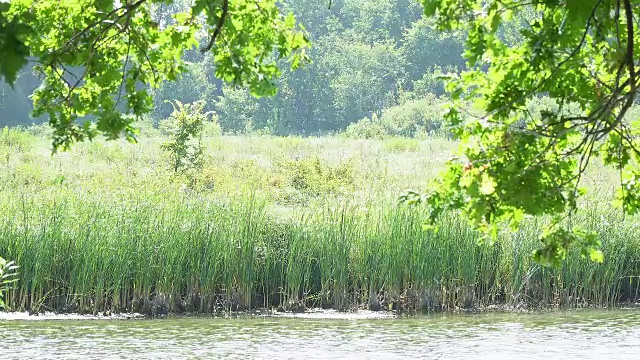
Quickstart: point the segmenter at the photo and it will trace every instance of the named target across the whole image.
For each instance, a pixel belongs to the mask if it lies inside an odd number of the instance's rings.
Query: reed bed
[[[298,209],[298,216],[285,222],[271,217],[264,201],[250,194],[218,203],[205,199],[186,196],[154,198],[147,194],[117,202],[57,193],[48,198],[3,199],[0,229],[0,252],[20,264],[20,283],[7,296],[7,303],[13,310],[92,312],[142,311],[149,313],[183,312],[200,313],[260,308],[302,309],[317,306],[345,309],[361,308],[421,311],[485,307],[491,305],[519,307],[580,306],[609,306],[637,300],[640,246],[635,237],[635,228],[604,212],[597,222],[589,223],[594,214],[584,214],[580,221],[601,232],[606,261],[598,266],[573,254],[561,269],[542,268],[531,261],[537,226],[532,222],[493,245],[478,246],[476,235],[455,216],[444,217],[437,234],[421,231],[422,213],[390,203],[375,204],[365,209],[347,206]]]
[[[213,188],[185,187],[185,180],[162,167],[162,157],[152,150],[120,145],[84,145],[73,153],[50,157],[44,144],[29,138],[21,149],[13,148],[5,164],[0,191],[0,254],[20,265],[20,280],[6,296],[7,307],[16,310],[93,313],[114,312],[143,312],[154,316],[169,313],[210,313],[261,308],[297,311],[312,307],[344,309],[391,309],[409,312],[483,308],[496,305],[517,308],[612,306],[638,301],[640,266],[640,242],[636,235],[640,220],[627,217],[595,200],[571,221],[600,232],[606,261],[594,265],[573,252],[560,269],[543,268],[531,261],[541,223],[531,220],[514,232],[504,232],[496,245],[478,245],[478,237],[455,213],[443,217],[438,233],[422,231],[423,208],[407,208],[396,201],[399,183],[381,171],[393,165],[395,152],[372,159],[363,155],[382,144],[356,144],[334,139],[351,158],[361,158],[354,173],[330,188],[317,187],[306,178],[308,187],[294,187],[301,174],[277,170],[275,156],[297,156],[278,148],[283,140],[267,139],[272,144],[246,142],[263,148],[249,151],[238,147],[236,160],[227,156],[209,160],[209,168],[215,170],[215,179],[229,179],[227,184],[218,182]],[[264,175],[239,170],[237,163],[246,164],[246,156],[261,159],[252,165]],[[607,183],[601,172],[593,172],[592,187]],[[413,159],[432,158],[425,143]],[[297,151],[315,141],[322,146],[322,140],[295,140]],[[220,140],[219,151],[230,142],[242,146],[236,138]],[[423,169],[411,176],[426,176]],[[335,155],[335,146],[325,150]],[[414,162],[415,170],[425,163]]]

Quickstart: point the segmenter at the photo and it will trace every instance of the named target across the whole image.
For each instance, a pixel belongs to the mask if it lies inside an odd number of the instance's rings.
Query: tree
[[[462,59],[463,47],[463,38],[460,32],[454,33],[446,33],[439,31],[433,27],[432,19],[422,18],[414,23],[405,33],[402,49],[406,60],[405,66],[407,75],[410,80],[417,80],[421,78],[425,75],[425,69],[436,66],[444,67],[449,66],[464,67],[464,60]]]
[[[358,43],[353,44],[346,41],[337,45],[340,51],[334,52],[327,56],[326,63],[332,74],[330,86],[334,94],[334,105],[337,114],[336,118],[345,122],[345,126],[375,112],[379,115],[384,107],[395,105],[395,95],[402,70],[402,60],[398,50],[394,48],[392,44],[385,42],[370,46]]]
[[[446,168],[426,194],[408,194],[408,202],[425,202],[430,209],[429,224],[433,225],[443,211],[459,210],[491,241],[495,239],[501,226],[507,224],[515,228],[526,216],[550,216],[553,222],[540,234],[541,246],[534,254],[535,260],[546,265],[559,265],[571,246],[580,248],[584,256],[596,261],[603,261],[596,235],[570,226],[566,219],[576,212],[579,198],[586,192],[581,187],[581,180],[588,165],[597,157],[620,170],[621,176],[616,201],[627,215],[640,211],[640,152],[638,120],[624,117],[636,98],[638,85],[637,65],[640,43],[638,27],[640,0],[536,0],[527,2],[512,0],[422,0],[426,15],[434,18],[439,30],[458,30],[468,34],[464,54],[470,70],[448,76],[447,87],[455,103],[447,111],[446,120],[461,143],[460,156],[448,162]],[[497,35],[502,25],[514,16],[524,23],[518,42],[510,47]],[[526,109],[527,102],[543,94],[556,101],[558,110],[542,112],[540,116],[531,116]],[[472,111],[461,110],[472,103]]]
[[[150,111],[153,103],[148,89],[159,86],[164,80],[176,80],[187,68],[183,56],[187,50],[197,47],[203,52],[212,52],[216,76],[233,84],[245,86],[256,96],[274,95],[280,70],[276,60],[286,59],[294,69],[308,60],[306,52],[310,41],[291,13],[284,15],[277,0],[194,0],[188,11],[159,17],[160,24],[153,20],[152,13],[159,12],[158,7],[172,4],[174,0],[88,0],[66,1],[42,0],[15,0],[0,3],[0,50],[3,54],[0,64],[0,76],[12,84],[21,68],[29,62],[36,62],[35,69],[43,78],[43,83],[33,94],[34,116],[47,115],[53,130],[53,149],[67,149],[73,142],[93,138],[100,133],[111,139],[123,136],[135,140],[134,118]],[[196,38],[205,38],[200,44]]]

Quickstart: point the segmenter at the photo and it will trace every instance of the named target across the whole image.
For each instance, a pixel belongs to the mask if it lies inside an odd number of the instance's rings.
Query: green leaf
[[[589,253],[589,254],[591,261],[597,262],[598,263],[602,263],[604,259],[604,256],[601,250],[591,249]]]
[[[497,185],[495,181],[486,173],[482,174],[482,179],[480,187],[480,192],[484,195],[490,195],[494,193]]]
[[[2,78],[11,85],[15,82],[18,72],[27,62],[27,56],[30,54],[28,49],[20,38],[20,31],[25,31],[24,26],[20,26],[12,22],[10,23],[5,23],[6,19],[0,14],[0,53],[2,53],[2,58],[0,62],[0,80]]]
[[[599,2],[598,0],[567,0],[566,2],[570,17],[575,21],[582,22],[585,24],[587,19],[590,15],[594,8]]]

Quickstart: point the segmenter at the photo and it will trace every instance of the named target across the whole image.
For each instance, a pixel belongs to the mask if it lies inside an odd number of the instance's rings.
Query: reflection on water
[[[498,358],[537,359],[640,359],[640,310],[585,311],[520,314],[438,315],[402,319],[330,316],[323,318],[316,316],[303,318],[261,317],[224,319],[220,318],[173,318],[153,320],[0,320],[0,359],[154,358],[235,358],[240,359],[253,358],[324,359],[328,358],[385,359],[409,358],[444,359],[494,359]]]

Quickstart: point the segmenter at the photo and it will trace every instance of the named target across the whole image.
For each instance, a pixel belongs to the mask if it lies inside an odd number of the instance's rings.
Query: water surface
[[[615,310],[605,311],[581,310],[581,311],[522,314],[489,313],[468,315],[443,314],[408,318],[390,318],[383,316],[344,316],[334,313],[297,317],[173,318],[146,320],[98,320],[92,319],[40,320],[0,320],[0,359],[84,359],[88,358],[117,359],[126,358],[149,359],[221,358],[228,359],[402,359],[406,358],[449,359],[640,359],[640,310]]]

